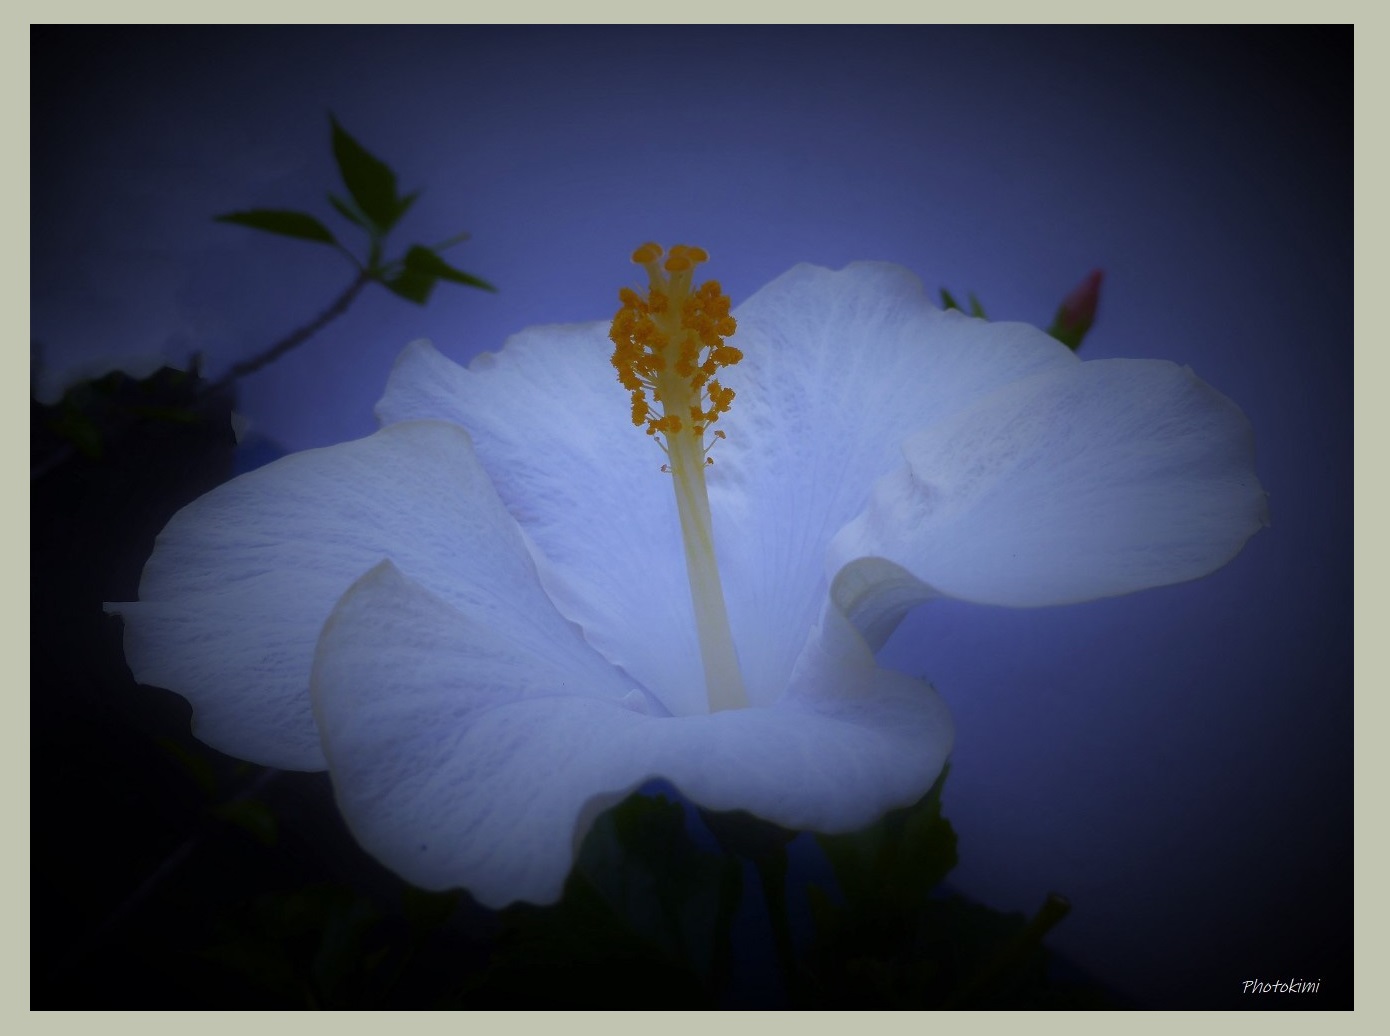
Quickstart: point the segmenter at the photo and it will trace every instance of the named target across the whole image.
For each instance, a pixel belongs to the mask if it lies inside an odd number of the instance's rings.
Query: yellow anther
[[[672,435],[691,434],[702,449],[707,428],[729,409],[734,394],[712,379],[719,369],[740,362],[743,353],[723,340],[736,332],[737,322],[730,314],[730,301],[717,281],[708,281],[694,288],[690,279],[695,266],[709,258],[704,248],[675,244],[668,251],[651,241],[633,251],[632,261],[645,267],[650,282],[646,294],[630,288],[619,289],[621,307],[613,319],[609,335],[615,346],[611,360],[621,384],[631,395],[633,425],[642,426],[669,450]]]

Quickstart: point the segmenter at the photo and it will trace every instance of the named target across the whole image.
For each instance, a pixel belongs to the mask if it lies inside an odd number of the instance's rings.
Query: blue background
[[[352,277],[331,250],[211,222],[214,213],[256,207],[312,210],[353,240],[323,198],[335,183],[326,112],[396,169],[403,189],[426,188],[395,238],[400,245],[472,232],[448,258],[499,286],[497,295],[446,286],[422,309],[375,288],[328,331],[240,387],[251,435],[292,451],[365,435],[394,356],[419,336],[462,363],[527,325],[609,317],[633,246],[646,240],[702,244],[735,304],[797,262],[896,261],[958,294],[977,292],[992,317],[1047,324],[1062,296],[1094,266],[1106,271],[1099,320],[1081,355],[1167,358],[1190,365],[1250,416],[1273,520],[1229,566],[1204,580],[1117,600],[1027,612],[935,602],[912,615],[883,652],[883,662],[933,680],[953,709],[959,736],[944,807],[961,838],[954,886],[994,907],[1031,912],[1054,890],[1074,904],[1050,943],[1117,990],[1148,1006],[1209,1006],[1227,1001],[1245,979],[1322,979],[1324,995],[1350,996],[1352,793],[1352,214],[1351,29],[987,28],[440,28],[36,29],[33,77],[32,322],[38,388],[51,398],[68,374],[201,352],[213,374],[263,349],[324,307]]]

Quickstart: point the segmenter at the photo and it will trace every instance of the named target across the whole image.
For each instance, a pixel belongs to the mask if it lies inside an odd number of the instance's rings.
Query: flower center
[[[723,341],[736,331],[736,322],[729,312],[730,300],[713,280],[691,290],[694,267],[709,258],[705,250],[677,244],[668,253],[652,242],[635,250],[631,260],[645,268],[650,282],[646,296],[627,288],[619,290],[622,307],[614,317],[609,335],[615,346],[612,363],[631,398],[633,425],[645,428],[669,458],[663,469],[672,475],[683,538],[687,568],[711,712],[748,705],[734,646],[715,557],[704,468],[713,463],[705,433],[730,406],[735,394],[714,377],[719,368],[739,363],[743,353]],[[711,439],[726,438],[723,430],[714,430]]]

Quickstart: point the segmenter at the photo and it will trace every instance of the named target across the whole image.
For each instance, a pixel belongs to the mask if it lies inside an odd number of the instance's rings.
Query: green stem
[[[310,322],[296,330],[257,356],[234,366],[219,380],[203,391],[205,396],[214,396],[235,381],[247,375],[255,373],[306,341],[328,324],[346,312],[357,296],[374,277],[370,270],[362,268],[354,280],[333,303]]]

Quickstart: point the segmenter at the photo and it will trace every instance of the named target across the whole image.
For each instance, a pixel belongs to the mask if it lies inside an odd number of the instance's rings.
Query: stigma
[[[736,393],[720,383],[716,375],[720,369],[739,363],[743,353],[724,341],[736,332],[737,322],[730,314],[730,302],[717,281],[707,281],[694,288],[694,269],[709,257],[703,248],[675,244],[668,252],[650,241],[632,252],[632,261],[645,269],[649,281],[646,294],[625,287],[619,291],[621,307],[613,318],[609,336],[615,346],[611,361],[619,380],[630,395],[632,424],[646,429],[668,453],[675,436],[691,436],[706,451],[705,434],[731,406]]]

